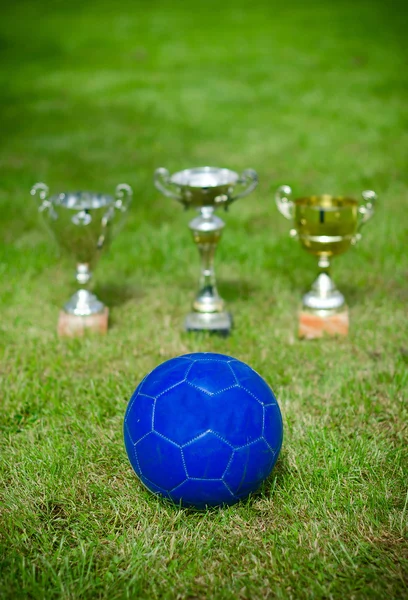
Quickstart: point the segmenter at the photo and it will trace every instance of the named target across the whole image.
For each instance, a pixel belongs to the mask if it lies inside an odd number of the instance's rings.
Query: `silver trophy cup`
[[[45,219],[47,225],[60,247],[74,259],[76,264],[76,280],[80,288],[64,306],[64,310],[67,314],[83,317],[104,313],[105,305],[93,294],[89,291],[88,286],[92,276],[92,272],[98,260],[102,250],[108,246],[111,235],[111,225],[117,213],[122,216],[127,210],[132,198],[132,188],[126,184],[121,184],[116,187],[115,197],[104,194],[85,191],[73,192],[63,192],[49,197],[48,187],[43,183],[36,183],[31,190],[31,194],[39,199],[38,209]]]
[[[230,313],[225,310],[225,304],[217,289],[214,267],[214,257],[225,223],[219,217],[214,214],[217,207],[227,208],[234,201],[252,192],[258,184],[258,178],[256,172],[251,169],[245,170],[241,175],[229,169],[206,166],[202,167],[182,170],[171,175],[166,168],[160,168],[155,171],[154,180],[155,186],[166,196],[177,200],[187,208],[194,207],[200,214],[190,222],[189,226],[201,257],[201,270],[199,282],[199,288],[193,303],[193,311],[186,316],[185,327],[188,331],[197,330],[206,330],[217,331],[223,334],[228,334],[232,326],[232,318]]]

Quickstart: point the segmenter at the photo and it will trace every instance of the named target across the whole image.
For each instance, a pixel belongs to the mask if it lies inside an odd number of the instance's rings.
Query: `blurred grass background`
[[[0,249],[1,452],[0,527],[1,598],[378,598],[407,596],[407,362],[407,208],[408,78],[405,4],[381,1],[235,2],[102,1],[14,2],[2,7],[0,26],[0,173],[1,244]],[[170,507],[143,490],[133,475],[124,451],[121,428],[127,400],[142,377],[160,362],[183,352],[212,350],[232,355],[251,364],[271,384],[282,406],[286,438],[278,466],[260,494],[235,507],[198,514]],[[52,193],[74,188],[112,192],[119,181],[131,184],[136,195],[126,225],[95,270],[95,291],[111,307],[111,328],[107,337],[60,341],[55,334],[59,308],[74,290],[72,262],[59,254],[40,222],[29,189],[37,181],[46,181]],[[299,195],[325,192],[358,196],[363,189],[375,189],[379,196],[377,215],[364,229],[361,245],[334,261],[333,277],[350,305],[351,333],[347,339],[307,343],[296,340],[296,313],[301,295],[316,274],[315,261],[288,237],[288,224],[275,209],[272,190],[285,182]],[[151,174],[158,165],[173,170],[206,164],[258,171],[259,190],[221,215],[227,224],[216,258],[219,287],[236,319],[233,335],[227,340],[209,336],[188,336],[181,327],[197,284],[198,258],[186,224],[192,216],[154,190]]]

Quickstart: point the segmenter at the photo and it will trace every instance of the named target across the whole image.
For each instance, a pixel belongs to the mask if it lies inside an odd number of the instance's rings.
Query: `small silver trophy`
[[[108,311],[104,304],[93,294],[89,291],[88,286],[92,276],[92,271],[98,260],[102,249],[108,246],[111,235],[111,225],[118,211],[121,215],[126,212],[132,198],[132,188],[126,184],[119,184],[116,188],[115,197],[105,194],[86,191],[58,193],[50,197],[48,186],[43,183],[36,183],[31,190],[31,194],[39,199],[39,211],[44,216],[47,225],[60,247],[76,261],[76,280],[80,288],[65,304],[61,313],[58,328],[60,335],[74,335],[82,333],[86,326],[105,332],[107,328],[107,319]]]
[[[256,172],[251,169],[245,170],[241,175],[229,169],[206,166],[182,170],[171,175],[166,168],[160,168],[155,171],[154,180],[155,186],[166,196],[178,200],[186,208],[195,207],[199,213],[189,224],[193,239],[198,248],[201,259],[201,271],[199,283],[199,288],[193,303],[193,311],[188,314],[185,321],[185,328],[189,331],[208,330],[228,334],[232,326],[232,315],[225,310],[225,304],[217,289],[214,267],[214,257],[225,223],[213,213],[217,207],[227,208],[234,201],[252,192],[258,184],[258,178]],[[242,191],[235,193],[235,188],[245,186]]]

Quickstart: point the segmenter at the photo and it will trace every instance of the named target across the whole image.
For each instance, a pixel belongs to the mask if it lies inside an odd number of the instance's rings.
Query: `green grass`
[[[160,1],[9,2],[0,22],[1,82],[0,202],[2,241],[0,248],[0,387],[2,394],[0,410],[0,599],[118,599],[406,598],[408,594],[407,376],[408,352],[407,322],[408,90],[405,5],[372,0],[246,3],[242,0],[190,4]],[[277,466],[259,494],[236,506],[201,513],[175,508],[148,493],[135,479],[123,448],[122,421],[128,399],[141,378],[158,363],[187,351],[227,352],[252,365],[273,387],[284,414],[285,440]],[[79,188],[111,192],[121,180],[133,185],[135,196],[127,224],[97,266],[94,288],[112,310],[109,336],[67,341],[56,338],[57,310],[73,290],[73,264],[58,255],[40,223],[28,189],[38,180],[47,182],[53,192]],[[296,312],[301,294],[313,280],[316,262],[288,237],[288,224],[276,211],[271,190],[287,182],[297,194],[332,193],[357,195],[368,187],[379,193],[377,216],[365,227],[361,244],[334,262],[334,277],[350,305],[351,331],[348,339],[301,342],[296,339]],[[217,257],[219,287],[236,319],[231,338],[186,335],[180,328],[196,284],[198,261],[187,227],[190,215],[154,190],[151,173],[160,165],[172,170],[204,164],[222,165],[233,169],[256,168],[261,181],[257,192],[233,206],[225,216],[227,226]]]

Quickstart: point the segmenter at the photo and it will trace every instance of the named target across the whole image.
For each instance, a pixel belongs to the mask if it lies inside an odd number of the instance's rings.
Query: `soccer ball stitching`
[[[233,375],[237,385],[239,386],[241,385],[236,375],[235,371],[234,371],[230,362],[228,362],[226,363]]]
[[[172,390],[178,386],[182,385],[181,384],[186,382],[186,379],[184,379],[179,382],[175,384],[174,384],[162,392],[159,393],[154,399],[156,400],[164,394]]]
[[[231,465],[236,453],[235,449],[234,448],[231,454],[230,458],[226,467],[222,475],[221,479],[224,481],[224,478],[227,472]]]
[[[209,429],[204,432],[198,435],[184,444],[180,445],[181,448],[183,448],[190,445],[197,440],[204,437],[209,433],[211,433],[227,444],[230,448],[235,449],[235,446],[233,445],[219,434],[213,430]]]
[[[184,383],[184,382],[198,390],[212,397],[220,394],[230,389],[236,388],[237,387],[241,387],[239,383],[231,385],[221,389],[216,392],[211,392],[187,380],[184,381],[180,383]]]

